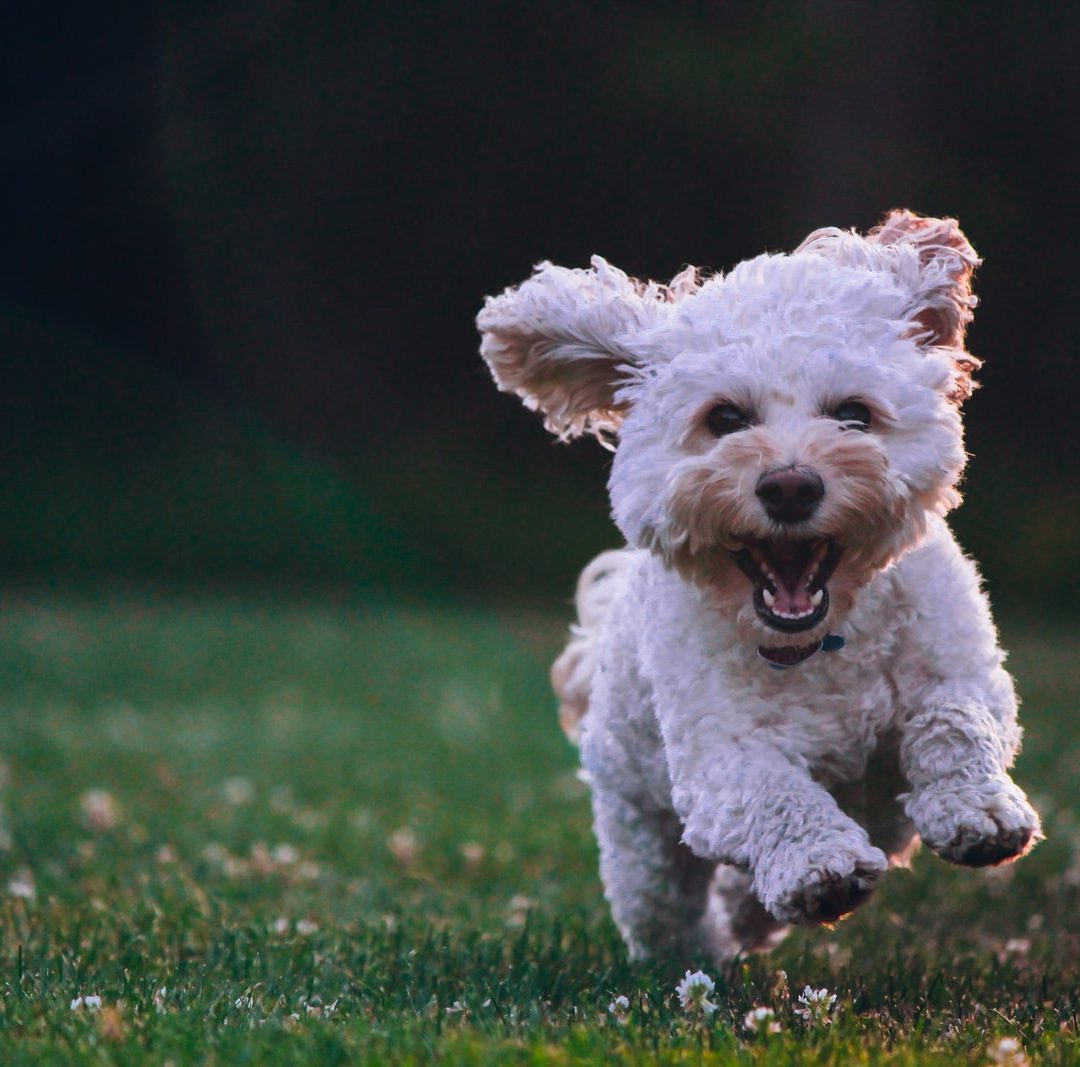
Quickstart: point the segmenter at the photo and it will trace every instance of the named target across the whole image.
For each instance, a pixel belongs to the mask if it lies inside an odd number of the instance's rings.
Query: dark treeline
[[[550,448],[539,426],[493,390],[477,357],[473,317],[484,295],[523,278],[539,258],[580,266],[596,251],[633,273],[668,278],[687,261],[719,268],[764,250],[789,248],[818,225],[870,226],[891,206],[957,216],[985,260],[970,347],[987,361],[968,419],[975,464],[962,532],[997,584],[1010,585],[1018,547],[1023,581],[1047,581],[1055,558],[1076,549],[1079,495],[1070,468],[1080,432],[1072,415],[1067,251],[1072,225],[1077,26],[1051,5],[792,3],[659,5],[634,2],[475,4],[170,3],[25,9],[19,34],[4,35],[3,179],[8,209],[0,261],[0,400],[7,494],[22,517],[4,519],[9,569],[152,569],[282,567],[321,573],[343,557],[364,579],[384,570],[462,585],[565,582],[582,553],[611,539],[600,494],[606,459],[595,447]]]

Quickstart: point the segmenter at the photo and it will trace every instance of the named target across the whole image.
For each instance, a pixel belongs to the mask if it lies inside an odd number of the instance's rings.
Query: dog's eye
[[[715,406],[707,413],[705,421],[708,429],[717,438],[746,428],[749,424],[749,418],[745,412],[731,404],[722,403]]]
[[[830,417],[842,423],[846,424],[845,428],[850,428],[862,431],[870,430],[871,414],[867,406],[857,400],[846,400],[830,412]]]

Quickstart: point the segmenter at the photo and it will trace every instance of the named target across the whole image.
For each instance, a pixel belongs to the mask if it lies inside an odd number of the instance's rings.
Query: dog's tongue
[[[813,606],[810,600],[810,593],[806,586],[806,576],[813,558],[797,542],[778,542],[773,546],[772,559],[773,570],[778,579],[773,610],[781,613],[794,614],[801,614],[811,610]]]

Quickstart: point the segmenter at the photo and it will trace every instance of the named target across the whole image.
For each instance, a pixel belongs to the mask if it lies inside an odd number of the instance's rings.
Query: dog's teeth
[[[824,589],[818,589],[810,598],[811,603],[816,609],[822,602],[824,594]]]
[[[767,607],[772,608],[775,603],[775,597],[766,587],[762,591],[763,599]]]

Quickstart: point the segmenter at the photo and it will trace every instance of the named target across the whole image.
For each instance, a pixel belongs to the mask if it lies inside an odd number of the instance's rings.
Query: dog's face
[[[928,516],[945,512],[959,500],[955,487],[965,461],[958,403],[968,394],[974,360],[963,351],[963,332],[973,304],[969,276],[978,259],[954,222],[895,213],[868,238],[833,230],[817,231],[791,256],[762,256],[703,282],[689,269],[667,287],[635,282],[598,259],[591,271],[567,271],[544,264],[529,282],[490,301],[480,316],[484,354],[500,384],[546,412],[549,426],[564,437],[587,430],[618,435],[610,486],[614,518],[630,544],[653,551],[702,589],[776,663],[816,644],[850,607],[859,587],[922,538]]]

